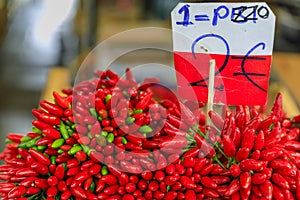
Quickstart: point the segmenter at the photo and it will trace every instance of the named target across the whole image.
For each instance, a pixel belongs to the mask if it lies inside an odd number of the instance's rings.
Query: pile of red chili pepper
[[[260,113],[255,107],[241,106],[224,110],[224,118],[214,111],[208,112],[213,125],[205,125],[205,113],[200,109],[203,105],[190,101],[178,101],[167,88],[158,87],[158,80],[150,78],[139,84],[134,80],[131,70],[127,69],[124,77],[120,77],[110,70],[94,72],[96,78],[79,83],[71,89],[64,89],[62,94],[53,91],[54,103],[42,100],[39,108],[31,110],[34,116],[32,132],[25,135],[8,134],[6,148],[0,156],[4,163],[0,168],[0,195],[4,199],[30,200],[37,199],[57,200],[104,199],[116,200],[189,199],[300,199],[300,144],[299,133],[300,115],[293,118],[287,118],[282,110],[282,96],[278,94],[270,114]]]

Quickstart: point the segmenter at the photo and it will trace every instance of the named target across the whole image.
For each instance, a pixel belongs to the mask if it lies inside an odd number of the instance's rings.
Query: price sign
[[[199,102],[207,102],[208,94],[208,90],[209,60],[214,59],[216,62],[214,103],[234,105],[264,105],[267,99],[274,35],[275,21],[275,17],[268,5],[263,3],[179,3],[172,12],[173,47],[174,51],[174,62],[176,70],[179,93],[185,98],[189,98],[188,88],[192,87],[196,94]]]

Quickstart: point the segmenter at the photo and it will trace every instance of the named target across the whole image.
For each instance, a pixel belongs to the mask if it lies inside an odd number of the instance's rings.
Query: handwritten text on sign
[[[199,101],[203,102],[207,102],[208,90],[207,91],[209,68],[209,59],[216,59],[215,88],[215,94],[214,103],[224,103],[232,105],[262,105],[266,103],[267,95],[274,35],[275,17],[269,7],[264,3],[228,3],[224,4],[220,3],[179,3],[172,12],[173,43],[176,72],[182,75],[177,77],[179,91],[183,97],[189,98],[187,87],[193,87]],[[186,81],[182,80],[183,76],[189,83],[187,86]]]

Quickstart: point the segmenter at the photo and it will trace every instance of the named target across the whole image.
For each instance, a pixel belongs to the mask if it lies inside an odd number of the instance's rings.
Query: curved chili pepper
[[[223,148],[225,155],[229,157],[233,157],[234,156],[236,152],[236,148],[234,144],[229,135],[223,135],[222,142],[223,140]]]
[[[239,180],[235,179],[230,183],[230,184],[227,189],[224,195],[226,196],[230,196],[237,192],[240,188],[240,185]]]
[[[43,100],[40,102],[40,106],[50,113],[51,114],[55,115],[56,116],[60,117],[64,115],[64,113],[63,109],[56,105],[45,100]]]
[[[274,101],[272,109],[271,114],[275,116],[279,119],[282,117],[282,94],[280,93],[278,93],[275,99],[275,103]]]
[[[197,157],[199,153],[200,149],[199,146],[195,146],[197,147],[192,147],[194,148],[190,149],[183,154],[182,156],[183,158],[192,157]]]
[[[138,109],[145,110],[149,105],[149,103],[151,99],[153,94],[152,93],[148,93],[147,95],[136,104],[135,108]]]
[[[50,159],[44,155],[42,153],[35,150],[31,148],[30,148],[29,152],[31,156],[32,156],[39,162],[43,164],[48,165],[50,164]]]
[[[53,97],[54,97],[56,103],[61,107],[67,109],[65,108],[70,108],[71,104],[70,103],[67,99],[67,98],[62,97],[59,93],[54,91],[53,93]]]

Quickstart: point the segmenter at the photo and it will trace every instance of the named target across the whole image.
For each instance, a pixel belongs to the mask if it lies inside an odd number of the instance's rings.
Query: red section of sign
[[[215,59],[216,63],[215,86],[215,90],[214,103],[219,103],[231,105],[264,105],[267,100],[267,95],[269,79],[270,75],[271,55],[247,56],[241,56],[213,54],[195,53],[194,55],[190,52],[174,52],[174,59],[177,76],[178,86],[178,90],[182,97],[189,99],[190,95],[189,87],[193,87],[194,90],[199,102],[207,102],[208,96],[208,91],[209,59]]]

